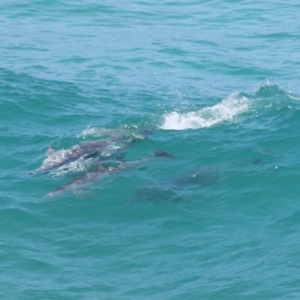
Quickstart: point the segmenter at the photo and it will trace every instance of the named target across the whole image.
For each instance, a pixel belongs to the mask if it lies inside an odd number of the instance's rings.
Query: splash
[[[117,134],[118,133],[119,135],[120,131],[121,130],[111,129],[99,128],[91,127],[87,127],[86,129],[82,131],[82,137],[85,138],[88,136],[101,137],[105,137]]]
[[[173,112],[164,115],[164,121],[160,128],[167,130],[175,130],[196,129],[201,128],[210,127],[224,121],[232,120],[236,116],[245,112],[248,111],[250,104],[250,99],[245,96],[241,96],[240,94],[231,94],[230,96],[219,103],[213,106],[204,108],[194,112],[183,113]]]

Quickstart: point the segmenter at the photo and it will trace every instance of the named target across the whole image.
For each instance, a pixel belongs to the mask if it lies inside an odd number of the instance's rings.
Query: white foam
[[[91,127],[89,127],[82,131],[82,134],[83,138],[90,136],[99,137],[112,135],[120,132],[120,130],[112,129],[97,128]]]
[[[237,115],[245,112],[249,109],[250,101],[247,97],[236,94],[232,94],[227,98],[223,100],[219,103],[213,106],[204,108],[194,112],[183,113],[173,112],[164,115],[164,121],[160,128],[167,130],[176,130],[195,129],[213,126],[221,122],[231,120]]]
[[[93,158],[86,158],[80,157],[80,158],[72,162],[63,165],[49,172],[49,174],[53,177],[69,175],[69,174],[87,171],[87,170],[98,163],[98,160]]]

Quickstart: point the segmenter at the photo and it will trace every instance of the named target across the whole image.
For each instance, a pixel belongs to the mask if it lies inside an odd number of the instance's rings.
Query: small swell
[[[227,121],[232,119],[236,116],[245,112],[248,111],[250,104],[250,99],[244,96],[240,96],[239,94],[231,94],[229,97],[223,100],[219,103],[213,106],[204,108],[194,112],[183,113],[173,112],[165,114],[163,123],[160,127],[161,129],[170,130],[175,130],[196,129],[201,128],[210,127],[224,121]]]

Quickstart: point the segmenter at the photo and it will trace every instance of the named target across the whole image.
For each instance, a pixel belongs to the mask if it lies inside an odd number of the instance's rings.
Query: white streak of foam
[[[197,129],[212,126],[221,122],[231,120],[235,116],[242,113],[247,111],[249,108],[250,100],[246,97],[242,97],[237,94],[233,94],[219,103],[213,106],[204,108],[200,110],[195,112],[183,113],[173,112],[169,113],[164,116],[164,121],[160,128],[162,129],[171,130]]]
[[[86,136],[91,136],[100,137],[114,134],[119,132],[121,130],[111,129],[106,129],[100,128],[88,127],[88,128],[82,131],[82,134],[83,138],[88,137]]]

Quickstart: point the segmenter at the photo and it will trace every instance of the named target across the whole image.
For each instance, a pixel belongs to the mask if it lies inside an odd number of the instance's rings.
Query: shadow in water
[[[203,188],[212,185],[220,178],[221,166],[203,166],[187,172],[168,181],[158,182],[150,186],[146,186],[138,188],[135,192],[133,197],[135,201],[158,202],[166,201],[173,202],[179,202],[186,201],[183,195],[187,189],[194,189]]]

